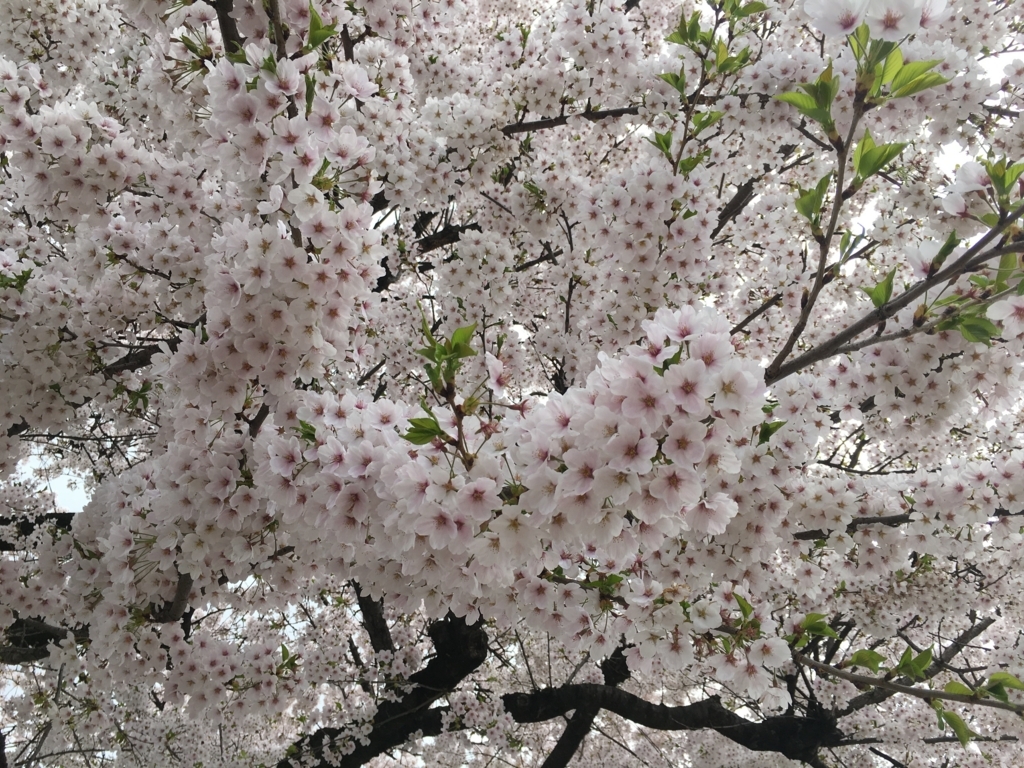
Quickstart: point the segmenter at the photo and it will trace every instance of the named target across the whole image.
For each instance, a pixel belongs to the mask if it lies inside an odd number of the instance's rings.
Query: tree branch
[[[87,627],[70,628],[51,625],[34,618],[24,619],[18,618],[5,630],[4,635],[10,645],[0,647],[0,663],[12,665],[41,661],[49,656],[49,644],[62,642],[70,632],[73,635],[76,643],[86,643],[89,639]]]
[[[593,723],[601,708],[592,704],[576,709],[555,746],[542,765],[542,768],[564,768],[572,759],[593,727]],[[629,679],[630,674],[624,653],[624,647],[620,645],[601,665],[605,685],[616,687]]]
[[[408,682],[414,687],[399,701],[384,701],[378,709],[368,738],[343,757],[340,748],[335,749],[335,741],[344,734],[340,728],[322,728],[296,742],[289,748],[287,756],[279,762],[278,768],[289,768],[300,765],[304,768],[356,768],[377,756],[406,742],[414,732],[421,731],[425,735],[441,733],[441,709],[429,709],[435,701],[458,686],[461,681],[479,667],[486,658],[488,637],[480,624],[470,626],[462,619],[449,614],[445,619],[433,622],[427,630],[437,652],[424,668],[410,676]]]
[[[170,602],[165,604],[160,608],[151,610],[150,615],[152,621],[159,623],[171,623],[179,621],[184,614],[188,603],[188,598],[193,585],[193,579],[190,573],[179,573],[178,581],[174,596]]]
[[[846,533],[851,534],[861,527],[876,524],[892,527],[905,523],[910,522],[912,518],[910,514],[902,514],[887,516],[856,519],[846,526]],[[828,537],[828,531],[817,530],[803,531],[795,533],[792,538],[796,540],[807,540],[814,541]]]
[[[911,686],[871,676],[848,672],[810,658],[802,654],[794,653],[795,657],[802,663],[822,673],[832,675],[859,685],[864,685],[894,693],[903,693],[929,702],[933,699],[945,700],[1000,709],[1024,715],[1024,705],[1013,704],[995,700],[983,699],[973,696]]]
[[[59,512],[52,512],[32,517],[16,518],[8,516],[0,516],[0,530],[8,526],[14,526],[16,530],[16,535],[22,537],[28,537],[37,529],[45,525],[51,525],[61,531],[69,532],[75,513]],[[16,542],[0,539],[0,552],[15,551],[19,549]]]
[[[390,631],[383,613],[383,602],[379,600],[375,601],[363,592],[358,582],[352,582],[362,617],[362,623],[368,634],[372,648],[376,653],[395,650]]]
[[[506,125],[500,130],[503,134],[510,137],[516,134],[542,130],[565,125],[573,118],[582,118],[594,123],[603,119],[634,115],[639,113],[639,106],[632,106],[613,109],[593,111],[589,110],[527,122],[522,122]]]
[[[243,49],[244,41],[238,30],[234,19],[231,13],[233,9],[233,0],[212,0],[216,11],[225,51],[227,53]]]
[[[975,624],[951,642],[943,652],[933,660],[932,664],[924,671],[924,679],[928,680],[935,676],[971,642],[986,631],[997,619],[989,617]],[[873,686],[871,690],[857,696],[849,702],[839,714],[841,718],[868,706],[876,705],[895,695],[899,691]],[[895,682],[901,686],[913,681],[906,678],[900,678]]]
[[[956,279],[977,260],[987,246],[1000,236],[1024,215],[1024,204],[1009,213],[996,227],[983,236],[953,263],[918,283],[886,303],[863,316],[827,341],[817,345],[800,355],[772,370],[766,371],[765,381],[769,386],[815,363],[833,356],[845,345],[889,318],[938,285]]]

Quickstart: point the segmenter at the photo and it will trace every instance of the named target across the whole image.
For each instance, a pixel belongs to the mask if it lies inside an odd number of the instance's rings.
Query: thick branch
[[[480,231],[480,225],[475,222],[463,225],[449,225],[416,241],[421,253],[425,253],[459,242],[461,238],[461,234],[469,230]]]
[[[76,644],[88,642],[88,627],[69,628],[51,625],[37,619],[24,619],[18,618],[4,633],[5,638],[11,645],[0,646],[0,663],[13,665],[41,661],[49,656],[49,644],[62,642],[69,633],[73,634]]]
[[[713,239],[734,219],[742,212],[753,197],[754,184],[757,179],[751,178],[737,186],[737,190],[733,196],[720,211],[718,221],[711,235]]]
[[[238,30],[234,19],[231,13],[233,9],[233,0],[213,0],[224,45],[225,53],[243,49],[244,41]]]
[[[582,118],[594,123],[603,119],[634,115],[639,114],[639,107],[633,106],[613,109],[592,111],[590,110],[527,122],[520,122],[504,126],[501,130],[504,135],[508,136],[566,125],[572,118]]]
[[[587,711],[605,709],[641,726],[668,731],[711,729],[751,751],[775,752],[792,759],[820,765],[817,754],[820,749],[841,745],[843,738],[834,717],[823,711],[809,717],[775,716],[760,722],[749,721],[723,706],[718,695],[691,705],[673,706],[653,704],[611,685],[577,684],[527,693],[506,694],[501,698],[506,710],[517,723],[537,723],[560,717],[571,711]],[[332,763],[345,768],[360,766],[382,752],[401,744],[415,731],[426,737],[439,735],[449,710],[445,708],[409,708],[404,700],[400,705],[383,705],[376,719],[377,725],[369,737],[371,746],[358,748],[355,752]],[[323,748],[331,743],[329,734],[339,734],[339,729],[322,729],[315,734],[302,740],[290,751],[296,765],[326,767],[330,764],[323,756]],[[395,706],[405,709],[404,716],[388,717]],[[290,768],[291,762],[285,758],[277,768]],[[311,752],[315,754],[316,762],[308,759]]]
[[[352,585],[356,594],[358,603],[362,617],[362,623],[368,634],[372,648],[377,653],[384,651],[394,651],[394,646],[390,631],[383,613],[383,601],[375,600],[363,593],[358,583],[353,581]]]
[[[174,596],[170,602],[164,604],[161,608],[151,611],[151,620],[158,623],[170,623],[179,621],[184,614],[188,603],[188,598],[193,585],[193,577],[188,573],[180,573]]]
[[[0,516],[0,529],[9,526],[15,526],[19,537],[28,537],[38,528],[51,525],[59,530],[69,531],[75,513],[53,512],[32,517],[16,518],[5,516]],[[16,542],[0,539],[0,552],[13,551],[20,549]]]
[[[572,759],[593,727],[593,723],[600,711],[600,707],[596,705],[586,705],[577,709],[570,718],[566,728],[543,763],[542,768],[564,768]],[[605,659],[601,664],[605,685],[615,687],[629,679],[630,673],[625,657],[623,647],[619,646],[612,655]]]
[[[154,355],[163,351],[159,344],[151,344],[134,350],[106,366],[101,371],[104,375],[110,376],[120,372],[137,370],[150,364]],[[177,338],[170,338],[163,341],[173,353],[181,341]]]
[[[722,705],[718,695],[691,705],[671,706],[650,703],[633,694],[611,686],[581,683],[529,693],[508,694],[502,697],[507,711],[519,723],[542,722],[579,708],[595,706],[612,712],[640,726],[669,731],[711,729],[752,751],[776,752],[794,760],[814,761],[819,749],[837,745],[842,737],[834,718],[824,713],[811,717],[776,716],[759,723],[748,721]]]
[[[435,701],[458,686],[461,681],[481,665],[487,656],[487,635],[481,625],[468,626],[464,620],[450,614],[443,620],[433,622],[427,630],[437,652],[427,665],[408,679],[413,689],[398,702],[383,702],[378,709],[368,741],[358,744],[352,752],[342,757],[340,747],[335,748],[335,741],[344,732],[338,728],[322,728],[292,745],[286,757],[278,764],[278,768],[289,768],[294,765],[340,768],[352,768],[363,765],[375,757],[408,741],[413,733],[421,730],[425,735],[441,733],[441,710],[429,708]]]

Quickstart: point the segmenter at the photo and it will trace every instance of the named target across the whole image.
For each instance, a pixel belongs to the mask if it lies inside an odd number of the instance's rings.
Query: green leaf
[[[944,686],[943,690],[948,693],[969,696],[975,696],[975,691],[962,683],[955,681],[950,681]]]
[[[467,346],[471,341],[476,327],[476,323],[467,326],[461,327],[454,331],[451,338],[451,345],[453,349],[460,346]]]
[[[977,343],[982,343],[987,346],[991,346],[991,339],[999,334],[999,329],[990,321],[984,317],[973,315],[959,317],[958,328],[966,341]]]
[[[1006,253],[1001,256],[995,282],[995,288],[996,292],[1001,292],[1007,290],[1009,281],[1019,265],[1019,255],[1015,253]]]
[[[823,621],[822,621],[804,627],[804,631],[808,634],[813,635],[824,636],[832,638],[838,638],[838,634]]]
[[[853,653],[848,662],[848,666],[857,667],[864,667],[870,669],[873,673],[878,673],[882,664],[887,660],[881,653],[868,649],[862,649]]]
[[[743,618],[746,619],[752,615],[754,610],[750,603],[741,596],[734,593],[733,596],[740,608]]]
[[[953,712],[947,710],[943,710],[941,717],[949,726],[957,737],[962,746],[966,747],[972,738],[978,735],[970,729],[959,715]]]
[[[932,69],[938,64],[942,63],[942,60],[930,60],[930,61],[905,62],[902,67],[895,76],[891,82],[890,87],[890,91],[897,91],[909,85],[922,75]]]
[[[311,50],[315,49],[331,37],[338,33],[335,25],[330,25],[319,29],[314,32],[311,27],[309,35],[308,45]]]
[[[306,87],[305,96],[305,113],[307,117],[311,114],[315,95],[315,80],[313,76],[308,73],[304,75]]]
[[[745,18],[756,13],[763,12],[769,8],[766,4],[755,0],[754,2],[750,2],[745,4],[736,10],[733,14],[734,18]]]
[[[900,155],[908,143],[895,143],[877,146],[871,136],[870,131],[866,131],[863,138],[854,151],[853,163],[858,179],[865,180],[881,170],[893,160]]]
[[[762,423],[759,431],[758,446],[767,443],[774,434],[783,426],[787,423],[785,420]]]
[[[673,159],[671,154],[673,135],[670,130],[664,133],[654,132],[654,137],[647,140],[660,150],[669,160]]]
[[[774,98],[778,100],[792,105],[802,112],[817,108],[817,103],[813,96],[806,93],[790,92],[776,95]]]
[[[694,129],[692,135],[697,136],[704,130],[719,121],[725,113],[720,111],[708,111],[710,112],[697,113],[693,118],[692,123]]]
[[[309,6],[310,19],[309,28],[310,32],[321,29],[323,25],[322,19],[318,13],[312,1],[310,1]]]
[[[686,96],[686,82],[685,77],[682,72],[680,74],[668,73],[659,74],[659,78],[668,83],[682,95]]]
[[[854,169],[858,177],[864,178],[864,174],[860,170],[863,160],[864,153],[874,149],[876,145],[868,128],[861,140],[857,145],[854,151],[852,161]]]
[[[867,23],[862,23],[855,31],[848,36],[848,40],[850,47],[858,62],[867,52],[870,41],[870,31]]]
[[[938,271],[948,257],[956,247],[960,244],[960,240],[955,230],[949,235],[932,261],[931,266],[931,270],[933,273]]]
[[[931,663],[932,657],[932,652],[930,648],[921,653],[915,659],[912,649],[908,647],[901,656],[900,660],[896,668],[897,672],[910,678],[916,680],[923,680],[925,677],[924,673]]]
[[[444,437],[448,435],[441,429],[435,417],[421,417],[409,419],[411,429],[401,437],[416,445],[425,445],[431,443],[435,438]]]
[[[896,668],[896,671],[902,674],[909,674],[912,670],[910,666],[913,659],[913,651],[908,647],[905,650],[901,656]]]
[[[912,664],[915,674],[918,679],[924,679],[926,671],[931,664],[933,654],[931,647],[925,650],[915,658]]]
[[[875,286],[871,288],[862,287],[862,291],[866,293],[876,308],[880,308],[886,304],[891,298],[893,290],[893,282],[896,271],[895,268],[888,272],[885,278]]]
[[[980,692],[991,696],[1005,703],[1009,703],[1009,697],[1006,688],[1002,685],[997,683],[983,687]]]
[[[32,275],[32,269],[25,269],[13,278],[0,274],[0,289],[4,289],[13,287],[18,293],[23,293],[28,281]]]
[[[836,633],[825,621],[826,617],[825,614],[815,613],[808,613],[802,623],[801,626],[805,633],[812,635],[825,636],[835,638],[839,637]]]
[[[1012,165],[1006,170],[1005,178],[1005,182],[1008,188],[1013,186],[1022,175],[1024,175],[1024,162],[1020,162]]]
[[[928,72],[915,79],[901,88],[890,92],[890,96],[894,98],[907,97],[936,86],[945,84],[949,80],[936,72]]]
[[[797,199],[796,204],[798,212],[810,221],[814,227],[817,227],[820,221],[822,205],[833,174],[829,171],[817,184],[813,190],[800,189],[800,195]]]
[[[314,443],[316,440],[316,430],[314,425],[305,421],[299,420],[299,426],[295,428],[295,429],[301,439],[308,443]]]
[[[901,70],[903,66],[903,62],[902,53],[897,45],[887,56],[876,79],[876,83],[887,84],[893,81],[896,76]]]
[[[998,684],[1010,689],[1024,691],[1024,684],[1018,678],[1011,674],[1006,672],[996,672],[991,675],[987,681],[987,685]]]

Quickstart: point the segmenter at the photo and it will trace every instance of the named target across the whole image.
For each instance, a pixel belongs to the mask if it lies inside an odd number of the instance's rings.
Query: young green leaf
[[[908,143],[895,143],[877,146],[871,136],[870,131],[866,131],[863,138],[854,151],[853,163],[857,179],[862,182],[880,171],[893,160],[900,155]]]
[[[846,665],[856,667],[864,667],[870,669],[873,673],[878,673],[882,664],[887,660],[881,653],[868,649],[861,649],[852,654]]]
[[[988,680],[986,685],[998,684],[1010,689],[1024,691],[1024,684],[1018,678],[1011,674],[1006,672],[996,672],[991,675]]]
[[[734,593],[733,596],[740,608],[743,618],[746,619],[752,615],[754,610],[750,603],[741,596]]]
[[[999,335],[999,328],[986,318],[976,315],[968,315],[959,317],[958,329],[966,341],[977,343],[981,343],[991,347],[991,339]]]
[[[787,423],[785,420],[762,423],[759,433],[758,445],[762,445],[768,442],[773,435],[783,426]]]
[[[936,86],[945,84],[949,81],[946,77],[934,72],[927,72],[898,89],[890,90],[890,97],[895,98],[907,97]]]
[[[421,417],[409,419],[410,427],[409,431],[401,436],[406,440],[416,445],[425,445],[430,443],[436,438],[442,437],[446,438],[447,434],[443,431],[435,418],[431,417]]]
[[[890,83],[890,91],[896,92],[904,88],[914,82],[918,78],[942,62],[942,60],[930,60],[930,61],[905,62]]]
[[[940,717],[950,726],[962,746],[966,747],[970,740],[978,735],[970,729],[959,715],[944,709]]]
[[[888,272],[885,278],[872,288],[862,287],[862,291],[867,294],[876,308],[880,308],[886,304],[891,298],[893,290],[893,282],[896,271],[895,268]]]

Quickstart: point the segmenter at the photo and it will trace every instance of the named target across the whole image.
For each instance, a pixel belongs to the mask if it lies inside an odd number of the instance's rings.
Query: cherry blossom
[[[1,747],[11,765],[668,765],[1021,764],[1021,501],[1024,497],[1022,239],[1020,10],[1013,3],[931,0],[750,3],[502,2],[14,0],[0,34],[0,602]],[[61,491],[75,482],[84,508]]]

